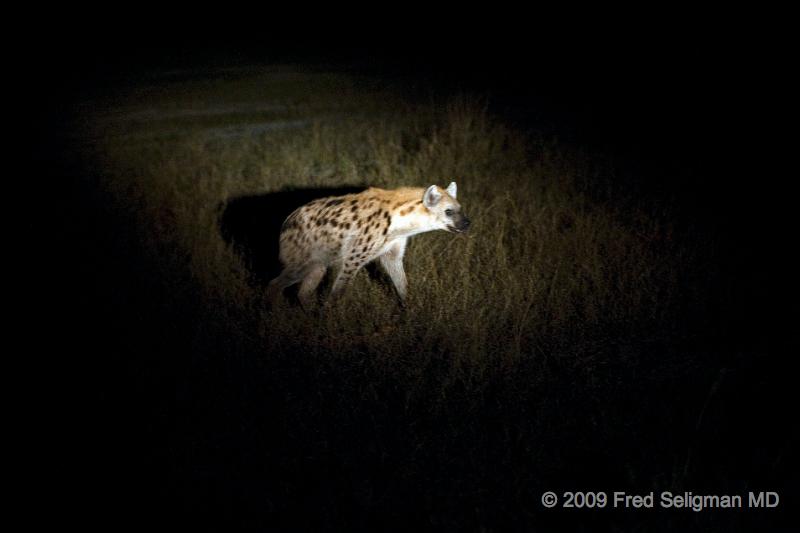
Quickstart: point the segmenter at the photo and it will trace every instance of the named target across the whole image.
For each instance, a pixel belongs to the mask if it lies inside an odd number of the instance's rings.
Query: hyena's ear
[[[454,199],[456,199],[457,191],[457,186],[455,182],[451,182],[446,189],[448,194]]]
[[[428,208],[434,207],[441,199],[442,195],[437,189],[437,185],[431,185],[425,192],[423,199],[423,204]]]

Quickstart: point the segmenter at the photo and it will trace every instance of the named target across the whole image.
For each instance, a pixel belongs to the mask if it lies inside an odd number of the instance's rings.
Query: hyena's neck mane
[[[394,200],[391,225],[389,229],[390,237],[397,238],[409,237],[435,229],[431,224],[431,215],[427,208],[423,205],[423,196],[426,189],[418,188],[408,188],[399,191]]]
[[[425,192],[425,188],[408,187],[405,187],[392,190],[388,190],[375,188],[366,189],[365,193],[391,203],[393,208],[400,203],[407,204],[405,203],[416,202],[421,204]]]

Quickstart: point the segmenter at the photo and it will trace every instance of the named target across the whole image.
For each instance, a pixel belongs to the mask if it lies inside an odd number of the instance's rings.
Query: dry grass
[[[684,376],[695,363],[681,351],[696,325],[680,318],[703,312],[704,296],[684,287],[686,279],[703,277],[704,242],[685,239],[666,213],[598,184],[610,183],[610,167],[559,144],[513,132],[491,116],[482,100],[465,97],[424,104],[408,103],[387,90],[337,75],[245,72],[210,80],[158,81],[98,103],[86,117],[82,153],[94,170],[105,211],[124,229],[120,246],[146,266],[141,273],[163,316],[181,322],[181,341],[188,356],[186,386],[192,393],[185,408],[200,419],[175,414],[176,422],[200,431],[231,415],[260,443],[276,430],[289,451],[269,448],[280,468],[292,470],[294,445],[316,465],[335,465],[356,480],[357,506],[386,509],[377,487],[396,497],[410,486],[414,501],[443,524],[492,522],[491,512],[528,506],[540,479],[557,479],[558,465],[583,464],[576,434],[599,446],[631,432],[631,420],[671,421],[672,412],[660,404],[648,413],[624,402],[629,394],[644,394],[650,380]],[[294,188],[332,188],[356,184],[382,187],[444,185],[457,180],[460,200],[474,223],[469,235],[425,234],[412,239],[405,261],[411,292],[407,311],[400,313],[387,285],[361,272],[340,303],[321,316],[307,314],[289,300],[270,311],[263,300],[264,290],[241,253],[221,236],[220,216],[228,200]],[[618,483],[643,483],[634,474],[681,463],[686,449],[679,446],[646,456],[621,451],[612,470]],[[287,473],[267,493],[279,501],[292,501],[305,485]],[[388,453],[393,486],[373,471],[375,466],[354,467],[358,460],[378,461]],[[285,419],[256,422],[264,409],[277,409]],[[279,403],[260,403],[258,390],[274,390]],[[461,499],[458,505],[439,500],[444,493]],[[354,449],[347,435],[352,431],[361,436]],[[266,245],[277,246],[277,235],[265,235]],[[568,451],[555,449],[546,442],[567,443]],[[236,414],[214,414],[221,404]],[[219,364],[224,375],[208,377]],[[333,509],[320,508],[319,514],[332,517]],[[458,519],[461,503],[470,513]],[[268,121],[270,128],[247,129]]]
[[[159,109],[174,108],[175,119],[140,124],[128,117],[147,116],[128,100],[132,110],[109,113],[96,135],[105,189],[112,204],[132,220],[143,249],[151,252],[173,292],[200,292],[201,307],[218,316],[208,317],[226,324],[245,324],[263,338],[266,354],[289,339],[323,351],[346,352],[355,338],[367,351],[392,359],[417,351],[412,346],[430,346],[452,355],[452,365],[483,368],[531,357],[542,340],[572,328],[572,335],[606,324],[624,324],[644,319],[659,323],[670,311],[660,293],[674,291],[676,253],[663,245],[670,230],[662,222],[639,212],[634,228],[612,205],[595,203],[581,185],[602,170],[548,142],[531,141],[493,121],[481,102],[462,98],[442,105],[414,106],[395,100],[391,94],[343,92],[339,101],[326,102],[331,87],[346,86],[346,81],[322,75],[308,75],[307,92],[316,82],[319,93],[286,101],[284,84],[246,78],[248,91],[238,90],[243,81],[209,94],[189,82],[162,89]],[[218,207],[233,197],[268,194],[285,188],[323,188],[365,184],[382,187],[419,186],[457,180],[461,198],[476,226],[466,237],[429,233],[413,240],[406,259],[411,289],[408,312],[398,316],[390,294],[362,273],[342,303],[324,317],[307,316],[295,305],[286,305],[270,313],[261,300],[263,287],[251,284],[246,262],[221,237]],[[239,109],[273,106],[286,112],[270,120],[308,124],[270,132],[217,139],[202,118],[209,116],[220,123],[246,128],[249,122],[263,117],[231,112],[238,99],[245,97],[259,100],[238,102]],[[319,118],[327,106],[339,111],[335,118]],[[390,323],[391,335],[364,335],[385,330]],[[249,84],[264,85],[255,95]],[[203,114],[203,109],[224,111]]]

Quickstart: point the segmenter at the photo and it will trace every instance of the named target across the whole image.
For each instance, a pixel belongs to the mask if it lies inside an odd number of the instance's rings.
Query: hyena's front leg
[[[385,254],[380,257],[380,262],[382,267],[390,277],[394,285],[401,302],[404,303],[407,295],[407,281],[403,265],[403,261],[406,245],[406,240],[403,240],[393,245]]]

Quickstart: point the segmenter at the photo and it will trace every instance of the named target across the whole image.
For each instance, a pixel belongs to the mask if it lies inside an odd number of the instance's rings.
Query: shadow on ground
[[[281,226],[291,212],[314,199],[356,193],[364,190],[367,186],[351,186],[349,187],[300,189],[291,189],[261,195],[237,197],[226,201],[221,207],[220,230],[224,240],[243,256],[256,282],[264,284],[280,273],[281,267],[278,255]]]

